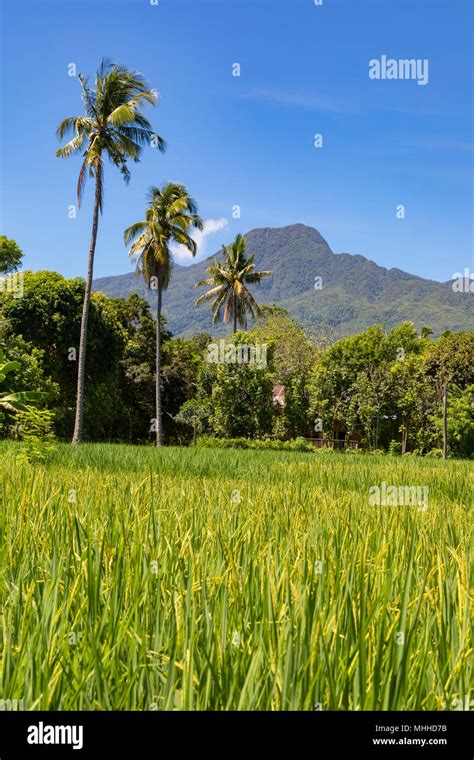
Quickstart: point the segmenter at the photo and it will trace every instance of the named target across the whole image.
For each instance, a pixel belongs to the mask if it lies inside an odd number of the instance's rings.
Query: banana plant
[[[44,393],[32,391],[24,391],[16,392],[6,391],[0,393],[0,410],[11,411],[26,410],[28,403],[40,400],[44,397]],[[8,374],[17,370],[21,367],[21,363],[17,361],[6,361],[2,350],[0,348],[0,385],[4,382]]]

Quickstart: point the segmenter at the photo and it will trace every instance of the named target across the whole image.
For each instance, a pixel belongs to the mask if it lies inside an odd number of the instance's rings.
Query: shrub
[[[39,464],[44,462],[50,453],[56,450],[56,446],[54,445],[55,437],[52,431],[54,419],[54,414],[50,411],[45,409],[41,410],[29,405],[26,409],[19,411],[16,416],[17,429],[20,438],[23,442],[23,446],[18,459],[33,464]]]
[[[218,438],[211,436],[200,436],[197,442],[197,446],[201,448],[222,448],[245,449],[272,450],[311,452],[315,451],[314,447],[302,437],[297,438],[292,440],[284,441],[273,439],[248,439],[243,437],[233,438]]]
[[[442,458],[443,454],[443,450],[438,448],[434,448],[427,452],[426,457],[435,458]]]

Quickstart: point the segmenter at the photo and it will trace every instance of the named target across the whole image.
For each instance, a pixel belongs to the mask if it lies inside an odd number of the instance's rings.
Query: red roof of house
[[[276,385],[275,385],[272,392],[272,396],[274,400],[280,399],[280,398],[284,397],[285,387],[285,386],[278,384]]]

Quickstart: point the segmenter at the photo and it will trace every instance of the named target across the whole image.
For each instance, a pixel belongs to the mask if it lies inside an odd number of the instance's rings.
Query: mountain
[[[255,229],[245,234],[247,253],[254,253],[257,270],[272,270],[272,276],[265,278],[260,286],[254,286],[252,290],[259,304],[275,304],[284,308],[310,332],[328,329],[337,337],[363,331],[369,324],[382,323],[389,328],[408,320],[412,320],[418,329],[429,325],[437,336],[447,328],[455,331],[474,329],[474,294],[453,292],[450,283],[441,283],[415,276],[395,268],[386,269],[360,255],[333,253],[325,239],[314,229],[301,223],[284,227]],[[196,332],[205,331],[218,335],[229,330],[229,326],[212,328],[210,303],[195,307],[194,302],[204,288],[195,289],[195,282],[204,278],[212,256],[188,267],[175,264],[170,285],[163,298],[163,309],[169,328],[174,335],[189,336]],[[142,280],[132,273],[101,278],[94,280],[93,288],[113,297],[126,297],[134,291],[142,295],[154,306],[156,302],[156,291],[147,291]],[[321,289],[315,289],[316,277],[321,278]]]

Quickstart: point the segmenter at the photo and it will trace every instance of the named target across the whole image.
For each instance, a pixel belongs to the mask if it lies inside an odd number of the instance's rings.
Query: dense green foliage
[[[3,422],[8,412],[13,413],[26,410],[28,403],[42,399],[42,393],[35,391],[16,391],[10,389],[4,390],[9,383],[9,375],[13,375],[21,369],[21,362],[11,359],[6,361],[1,346],[0,348],[0,422]]]
[[[0,234],[0,275],[2,275],[17,271],[20,267],[23,256],[23,252],[15,241],[7,238],[6,236]]]
[[[418,336],[412,325],[406,323],[387,333],[379,326],[337,342],[323,353],[314,368],[311,381],[311,412],[322,420],[323,431],[341,428],[351,437],[358,436],[368,448],[389,448],[391,441],[401,440],[403,454],[409,448],[424,451],[439,444],[440,431],[439,387],[448,371],[450,382],[457,380],[455,394],[464,393],[474,382],[474,333],[444,334],[437,342]],[[459,415],[469,416],[469,405],[452,404],[450,394],[448,404],[451,427],[450,445],[454,453],[466,453],[469,436],[469,425],[464,440],[458,439],[452,432],[460,427]]]
[[[435,341],[426,329],[420,336],[409,322],[389,331],[377,326],[329,345],[313,339],[281,308],[265,306],[253,329],[213,342],[207,333],[196,334],[192,339],[173,338],[161,319],[161,382],[164,438],[167,443],[190,443],[201,434],[222,438],[267,438],[278,440],[313,437],[356,439],[364,448],[423,453],[443,447],[442,389],[447,388],[447,430],[449,454],[470,457],[474,452],[473,437],[474,333],[447,333]],[[127,299],[112,299],[94,292],[91,301],[85,406],[86,436],[92,440],[151,442],[154,436],[156,363],[155,322],[147,302],[135,293]],[[0,298],[1,346],[8,359],[22,364],[11,376],[15,391],[35,389],[45,392],[44,406],[54,411],[56,435],[69,439],[73,425],[77,354],[84,283],[79,279],[68,280],[53,272],[24,273],[24,299],[5,292]],[[284,385],[284,404],[274,403],[272,391],[276,385]],[[243,349],[248,350],[247,361],[238,360]],[[8,433],[8,418],[2,432]]]
[[[468,552],[473,475],[470,463],[432,459],[374,457],[263,451],[222,451],[85,444],[78,448],[63,444],[41,471],[16,462],[18,446],[0,442],[1,493],[7,542],[2,542],[3,562],[2,697],[24,700],[25,709],[146,709],[432,710],[449,709],[468,694],[472,665],[469,625]],[[429,489],[429,508],[370,506],[368,489],[381,482],[425,484]]]
[[[87,437],[97,439],[148,440],[150,420],[154,415],[152,410],[155,351],[154,322],[147,303],[135,295],[126,300],[109,298],[94,292],[91,301],[88,339],[90,351],[87,364],[87,383],[85,399],[85,432]],[[25,272],[25,297],[18,300],[6,293],[1,300],[2,331],[0,343],[10,359],[19,359],[22,364],[16,374],[19,390],[34,387],[46,392],[49,405],[55,412],[55,430],[60,437],[69,438],[74,424],[74,406],[80,324],[84,285],[81,279],[67,280],[52,272]],[[169,337],[162,322],[163,338]]]
[[[221,438],[209,436],[201,436],[197,442],[197,446],[201,448],[251,449],[286,451],[310,452],[314,452],[314,446],[304,438],[300,437],[292,440],[264,439],[255,438],[251,439],[243,437],[237,438]]]

